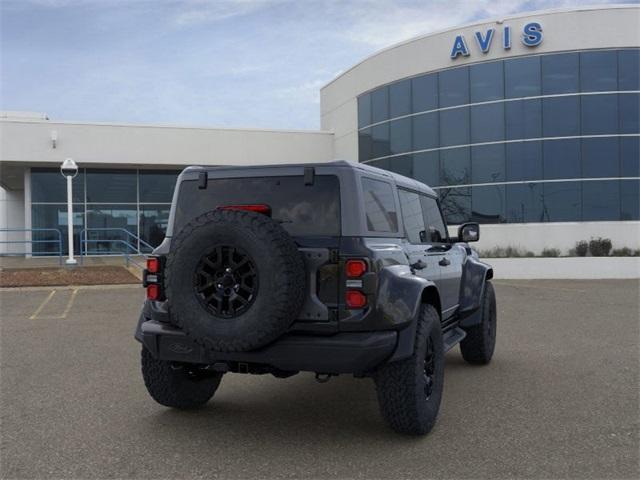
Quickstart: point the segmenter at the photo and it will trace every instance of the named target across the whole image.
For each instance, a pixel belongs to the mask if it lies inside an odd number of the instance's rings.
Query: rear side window
[[[414,192],[398,189],[399,193],[403,223],[406,231],[407,239],[410,243],[416,244],[423,243],[426,229],[425,226],[425,219],[423,214],[420,196]]]
[[[435,198],[420,195],[420,200],[421,198],[423,212],[427,226],[428,233],[427,236],[427,241],[438,243],[446,242],[448,240],[448,236],[444,221],[437,202]]]
[[[362,183],[366,221],[368,230],[373,232],[390,233],[394,233],[398,231],[398,225],[396,209],[392,188],[390,184],[386,182],[367,178],[362,178]]]
[[[174,234],[178,233],[193,218],[222,206],[234,205],[267,204],[271,209],[273,219],[279,222],[291,236],[339,236],[341,231],[340,198],[339,179],[334,175],[316,175],[312,185],[305,185],[303,176],[293,176],[217,179],[210,179],[206,189],[199,189],[197,181],[184,181],[180,187],[175,217]]]

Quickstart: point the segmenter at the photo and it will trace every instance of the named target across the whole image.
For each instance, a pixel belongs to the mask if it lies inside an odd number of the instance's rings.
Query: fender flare
[[[396,315],[398,303],[403,306],[402,310],[410,314],[408,319],[406,314],[405,317],[409,322],[406,327],[398,331],[398,338],[395,350],[387,362],[398,361],[409,357],[413,354],[415,338],[415,334],[420,313],[420,308],[423,303],[433,303],[440,316],[441,312],[439,292],[434,282],[415,275],[407,265],[397,265],[383,269],[388,272],[385,279],[387,283],[385,289],[391,288],[387,291],[391,293],[396,305]],[[383,298],[378,301],[378,307],[384,312],[391,313]]]
[[[465,330],[480,324],[482,320],[482,311],[481,307],[487,280],[493,279],[493,269],[490,265],[480,261],[476,258],[472,256],[468,256],[463,266],[463,272],[461,281],[460,296],[460,300],[458,314],[460,320],[459,326]]]

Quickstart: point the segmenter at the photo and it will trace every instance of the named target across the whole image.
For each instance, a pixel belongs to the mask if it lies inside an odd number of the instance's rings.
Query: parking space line
[[[46,305],[52,298],[56,292],[56,290],[55,289],[50,292],[50,293],[40,305],[36,310],[28,319],[33,320],[37,318],[39,314],[44,308]]]
[[[65,309],[61,316],[57,318],[66,318],[73,304],[75,298],[78,292],[78,289],[74,289],[71,294],[69,300]]]

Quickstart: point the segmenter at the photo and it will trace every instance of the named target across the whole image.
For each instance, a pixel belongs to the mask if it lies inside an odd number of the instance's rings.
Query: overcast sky
[[[367,0],[1,0],[1,74],[0,109],[45,112],[51,119],[108,122],[149,123],[235,127],[313,129],[319,128],[319,88],[346,69],[377,50],[407,38],[480,19],[540,9],[580,5],[586,3],[575,0],[415,0],[409,1]]]

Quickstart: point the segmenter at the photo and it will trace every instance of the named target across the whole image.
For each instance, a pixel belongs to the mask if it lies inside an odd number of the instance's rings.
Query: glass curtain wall
[[[362,95],[358,99],[359,161],[418,179],[439,191],[449,224],[476,221],[484,223],[639,220],[640,150],[640,49],[620,49],[538,55],[488,62],[445,70],[395,82]]]
[[[173,191],[179,171],[172,170],[96,169],[81,169],[73,182],[74,236],[74,251],[80,253],[80,234],[84,229],[86,242],[83,246],[84,251],[91,254],[148,253],[162,241],[166,230]],[[31,172],[32,214],[32,229],[59,229],[62,235],[63,252],[68,254],[67,233],[66,181],[57,169],[43,169],[33,168]],[[45,255],[58,251],[57,243],[37,243],[33,244],[33,254]],[[46,231],[33,233],[33,240],[52,240],[58,238],[57,233]]]

